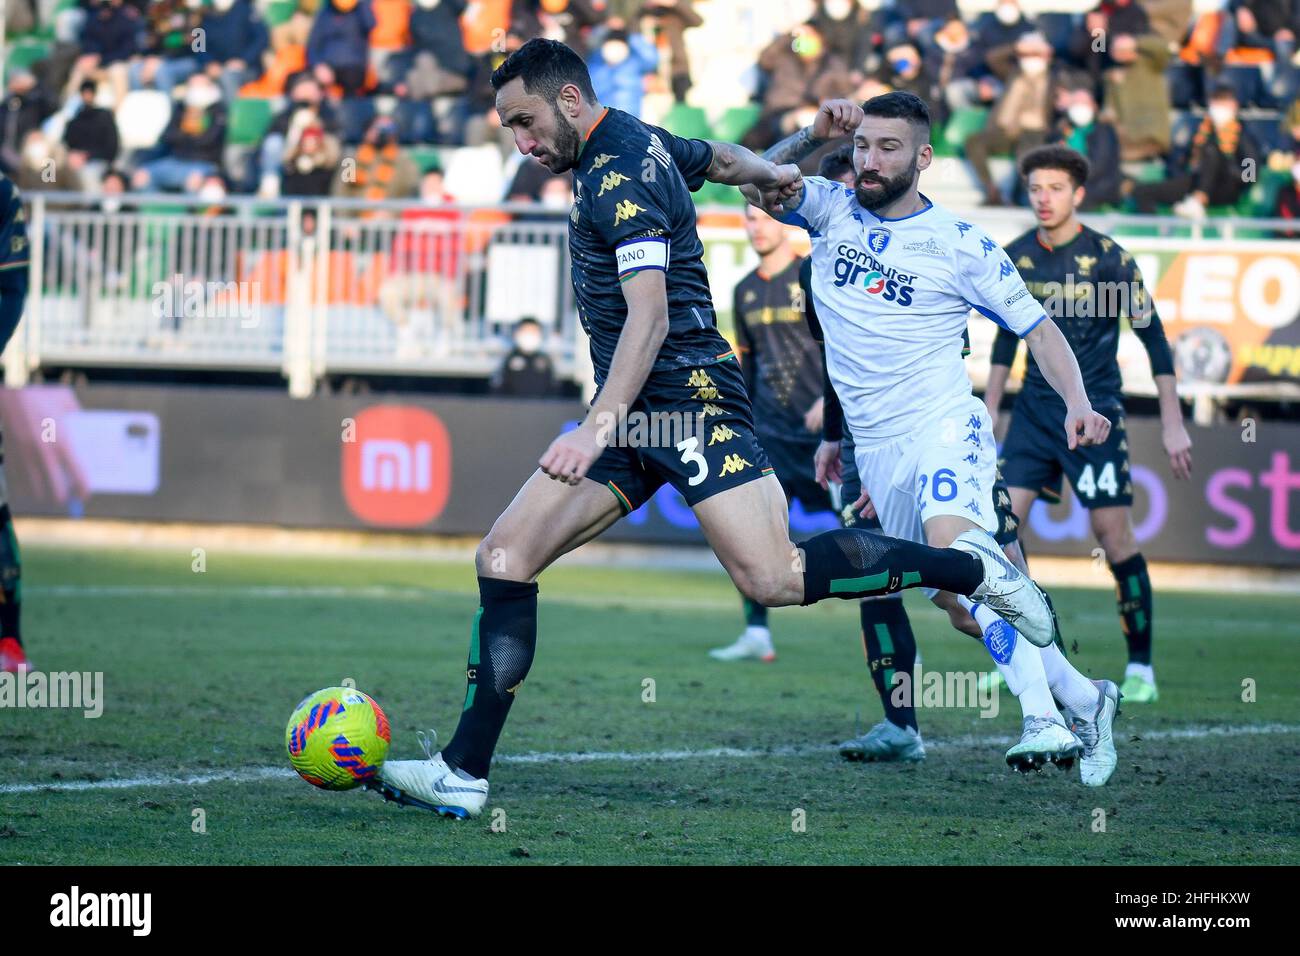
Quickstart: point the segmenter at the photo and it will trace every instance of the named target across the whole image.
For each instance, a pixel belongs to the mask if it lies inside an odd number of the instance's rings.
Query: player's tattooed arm
[[[762,154],[763,158],[775,163],[798,163],[811,154],[828,141],[813,134],[813,127],[809,126],[800,129],[771,147]]]

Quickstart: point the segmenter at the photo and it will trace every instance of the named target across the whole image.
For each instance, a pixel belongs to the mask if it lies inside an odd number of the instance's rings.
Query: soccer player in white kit
[[[932,161],[929,112],[923,101],[910,93],[896,92],[872,98],[861,107],[843,99],[823,104],[816,123],[764,154],[774,161],[797,161],[830,135],[853,133],[856,186],[807,176],[800,193],[769,213],[807,230],[812,240],[812,293],[825,339],[827,376],[844,409],[845,424],[854,438],[863,493],[854,507],[873,507],[887,535],[942,547],[974,528],[989,534],[988,547],[1001,553],[991,535],[997,528],[993,496],[997,449],[988,412],[974,394],[961,357],[961,341],[972,308],[1025,340],[1050,384],[1064,399],[1067,410],[1063,424],[1069,447],[1104,443],[1111,423],[1091,408],[1074,355],[1059,329],[1029,292],[1004,251],[976,225],[932,203],[918,191],[919,175]],[[1048,693],[1037,694],[1031,706],[1013,685],[1026,710],[1022,751],[1069,755],[1082,749]],[[1097,699],[1099,690],[1049,645],[1052,667],[1023,658],[1062,700]],[[994,614],[954,594],[933,591],[930,599],[948,612],[955,628],[979,639],[995,625]],[[1106,753],[1085,754],[1084,782],[1106,782],[1115,763],[1108,726]],[[818,480],[839,480],[839,443],[822,442],[815,463]],[[1071,712],[1074,721],[1114,715],[1104,707],[1090,713]],[[1023,656],[1040,652],[1011,636]]]

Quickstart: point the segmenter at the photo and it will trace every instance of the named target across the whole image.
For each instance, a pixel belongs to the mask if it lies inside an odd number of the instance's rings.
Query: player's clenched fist
[[[1065,426],[1067,437],[1068,449],[1073,450],[1078,447],[1104,444],[1108,437],[1111,427],[1111,421],[1085,404],[1081,406],[1072,407],[1067,410]]]
[[[539,461],[539,466],[550,478],[575,485],[581,481],[603,450],[595,430],[585,425],[560,435],[553,441]]]
[[[761,207],[771,214],[778,214],[784,211],[785,204],[791,200],[798,201],[803,189],[802,174],[797,164],[773,164],[768,182],[759,185]]]
[[[835,99],[824,102],[821,106],[813,123],[813,136],[823,140],[842,135],[851,135],[863,121],[865,114],[859,105],[847,99]]]

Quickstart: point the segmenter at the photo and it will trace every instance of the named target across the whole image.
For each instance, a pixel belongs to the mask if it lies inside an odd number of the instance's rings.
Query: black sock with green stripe
[[[915,667],[916,643],[902,599],[902,597],[861,601],[860,608],[862,634],[872,678],[880,697],[886,719],[899,727],[917,729],[917,722],[910,694],[904,695],[907,699],[902,707],[894,703],[895,674],[906,674],[910,679]]]
[[[442,752],[444,760],[454,769],[459,769],[479,778],[487,778],[492,756],[516,693],[529,671],[535,653],[538,587],[536,583],[526,583],[479,577],[480,606],[474,621],[467,670],[467,690],[463,711],[454,736]]]
[[[975,556],[950,548],[935,548],[861,529],[839,528],[817,535],[801,544],[804,554],[804,606],[831,597],[848,599],[892,593],[904,588],[924,586],[969,596],[982,582],[984,575],[983,563]]]
[[[1117,608],[1128,647],[1129,662],[1150,665],[1152,653],[1152,627],[1153,593],[1144,556],[1139,553],[1110,568],[1117,583]]]
[[[20,621],[21,599],[21,561],[9,506],[0,504],[0,638],[14,638],[21,646]]]
[[[742,595],[742,599],[746,623],[746,627],[761,627],[766,628],[768,624],[768,609],[763,605],[757,603]]]

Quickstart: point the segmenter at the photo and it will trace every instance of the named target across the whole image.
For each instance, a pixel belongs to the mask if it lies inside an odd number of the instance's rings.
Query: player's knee
[[[1094,529],[1097,539],[1105,554],[1107,561],[1111,564],[1118,564],[1131,557],[1138,550],[1135,536],[1129,522],[1100,522]]]
[[[475,556],[476,573],[481,577],[509,577],[512,570],[510,561],[511,549],[505,535],[501,535],[494,529],[479,543]],[[516,555],[516,561],[520,556]]]
[[[757,566],[749,566],[736,570],[732,575],[734,583],[743,595],[750,600],[765,607],[778,607],[796,603],[799,595],[793,592],[788,576],[778,573],[774,569]]]

